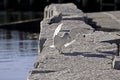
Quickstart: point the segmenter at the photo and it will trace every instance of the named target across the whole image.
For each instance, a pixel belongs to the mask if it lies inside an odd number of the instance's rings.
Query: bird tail
[[[59,24],[57,28],[55,30],[53,37],[54,38],[59,32],[60,31],[63,24],[62,22],[61,24]]]

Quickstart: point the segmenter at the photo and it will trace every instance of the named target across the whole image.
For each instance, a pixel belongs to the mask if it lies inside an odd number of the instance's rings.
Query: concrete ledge
[[[120,38],[120,37],[115,34],[117,33],[112,34],[108,32],[97,31],[93,32],[93,28],[85,23],[84,16],[82,11],[77,9],[73,4],[54,4],[55,8],[56,6],[56,11],[58,8],[58,13],[62,13],[62,19],[60,22],[49,24],[45,21],[48,19],[51,19],[49,18],[43,19],[43,21],[41,23],[41,28],[40,35],[39,40],[40,38],[39,48],[43,48],[41,49],[40,49],[34,65],[34,69],[30,71],[29,75],[28,76],[28,80],[111,80],[120,78],[119,74],[120,72],[118,71],[116,71],[111,68],[111,64],[107,64],[110,63],[112,60],[112,55],[114,55],[114,51],[116,50],[116,47],[113,43],[113,45],[106,43],[100,43],[101,41],[106,40],[110,37],[111,38]],[[64,23],[63,24],[62,28],[59,34],[60,35],[64,34],[65,32],[74,29],[72,28],[77,28],[81,31],[78,33],[80,33],[76,38],[76,40],[72,45],[65,48],[63,47],[64,54],[59,54],[57,50],[53,48],[48,47],[53,44],[53,34],[56,28],[60,23]],[[92,30],[92,34],[90,34],[91,32]],[[99,52],[96,51],[98,50]],[[109,51],[111,52],[106,52]]]
[[[113,32],[117,32],[115,31],[119,32],[120,30],[120,26],[119,28],[120,24],[120,16],[119,18],[120,14],[120,11],[111,11],[107,12],[102,12],[92,13],[88,13],[87,15],[89,19],[89,22],[88,23],[92,26],[96,28],[99,28],[99,30]]]

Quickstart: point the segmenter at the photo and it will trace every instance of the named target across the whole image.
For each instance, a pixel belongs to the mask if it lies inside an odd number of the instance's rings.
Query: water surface
[[[12,31],[11,31],[0,29],[0,80],[26,80],[29,70],[33,68],[33,66],[37,53],[37,39],[35,39],[31,38],[31,33],[26,32]]]

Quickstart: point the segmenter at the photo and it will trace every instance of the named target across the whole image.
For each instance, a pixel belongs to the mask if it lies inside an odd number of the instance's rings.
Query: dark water
[[[16,31],[12,31],[2,30],[0,28],[0,80],[26,80],[27,78],[27,77],[29,70],[33,68],[33,66],[37,53],[37,38],[36,40],[31,38],[29,37],[31,37],[31,33],[20,32]]]

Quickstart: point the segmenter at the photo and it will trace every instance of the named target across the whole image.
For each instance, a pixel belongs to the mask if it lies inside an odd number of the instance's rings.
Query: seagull
[[[63,24],[62,22],[61,24],[59,24],[57,28],[56,28],[54,33],[53,36],[53,45],[49,46],[52,48],[56,48],[60,54],[63,54],[62,48],[65,47],[67,47],[75,42],[78,35],[78,34],[82,34],[84,36],[86,34],[90,33],[91,35],[91,29],[93,32],[93,29],[87,28],[74,28],[69,31],[70,32],[66,32],[61,36],[58,35],[58,34],[60,31],[61,29],[61,33],[62,32],[61,28]]]
[[[75,42],[76,41],[75,38],[77,33],[78,35],[78,29],[76,28],[72,29],[70,32],[66,32],[61,36],[58,35],[58,34],[60,31],[63,24],[62,22],[61,24],[59,24],[57,28],[56,28],[54,33],[53,36],[53,45],[49,46],[52,48],[56,48],[60,54],[63,54],[62,48],[65,47],[67,47]]]

